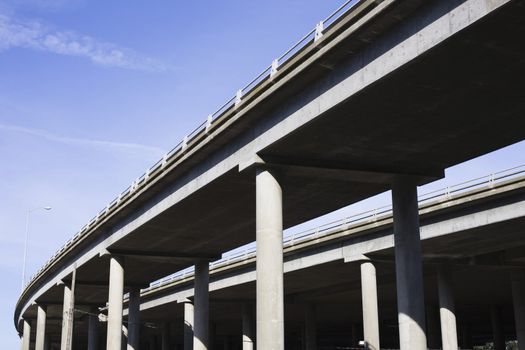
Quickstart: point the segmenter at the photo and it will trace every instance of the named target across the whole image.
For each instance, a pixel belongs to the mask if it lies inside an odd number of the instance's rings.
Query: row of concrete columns
[[[257,248],[256,271],[256,335],[258,348],[268,350],[284,350],[284,299],[283,276],[283,222],[282,189],[275,175],[269,169],[258,169],[256,175],[256,240]],[[400,346],[402,350],[426,349],[425,314],[417,194],[416,184],[408,179],[395,180],[392,187],[398,317]],[[185,302],[185,349],[207,350],[209,343],[209,265],[206,260],[195,264],[195,282],[194,305]],[[111,255],[107,326],[106,350],[121,350],[122,346],[124,275],[124,258]],[[363,261],[361,267],[364,342],[369,349],[380,349],[376,272],[372,261]],[[453,297],[450,288],[450,271],[441,268],[438,273],[442,343],[444,350],[458,349]],[[525,343],[525,278],[522,273],[513,276],[513,291],[518,339],[521,344]],[[140,295],[138,289],[130,291],[127,350],[137,350],[139,342],[140,316]],[[67,284],[64,288],[64,299],[61,350],[69,350],[73,332],[73,312],[74,296]],[[313,309],[307,309],[305,314],[306,326],[305,344],[308,350],[316,349],[315,317]],[[243,307],[243,350],[253,350],[253,334],[251,324],[251,308]],[[44,307],[38,307],[37,350],[44,349],[46,311]],[[24,321],[23,350],[28,350],[30,325]],[[90,350],[95,348],[95,330],[90,335]],[[167,338],[167,329],[164,333]]]

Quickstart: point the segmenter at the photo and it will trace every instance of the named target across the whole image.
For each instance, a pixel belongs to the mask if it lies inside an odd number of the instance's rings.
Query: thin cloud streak
[[[23,48],[69,56],[88,58],[95,64],[107,67],[114,67],[126,69],[160,72],[173,69],[166,65],[152,58],[140,54],[130,49],[118,47],[117,45],[98,41],[90,36],[80,35],[70,31],[56,31],[51,29],[37,21],[24,21],[16,19],[0,13],[0,51],[7,50],[13,48]]]
[[[126,143],[110,141],[78,138],[75,138],[53,134],[43,130],[23,127],[12,125],[0,124],[0,130],[22,133],[43,138],[47,140],[73,146],[83,146],[99,148],[116,152],[137,155],[137,153],[150,159],[157,159],[161,157],[165,154],[165,150],[157,147],[144,145],[135,143]]]

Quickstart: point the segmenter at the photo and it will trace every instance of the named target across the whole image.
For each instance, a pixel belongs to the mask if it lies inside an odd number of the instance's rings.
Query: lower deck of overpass
[[[455,301],[459,343],[462,349],[470,349],[492,342],[494,334],[493,319],[496,312],[498,330],[508,342],[516,339],[511,284],[511,271],[525,268],[525,217],[478,229],[470,230],[423,241],[425,301],[427,316],[426,328],[429,349],[439,349],[441,345],[438,292],[437,269],[445,263],[452,269],[452,289]],[[305,313],[306,307],[314,307],[318,349],[344,349],[361,348],[357,343],[363,338],[360,268],[360,263],[339,260],[291,272],[285,274],[285,332],[286,350],[304,350]],[[255,315],[255,281],[210,292],[210,333],[212,349],[242,349],[242,305],[250,305]],[[377,273],[381,349],[399,349],[394,253],[391,248],[369,255],[375,262]],[[162,350],[163,335],[168,334],[169,349],[183,349],[183,334],[184,328],[183,303],[172,302],[141,311],[141,349]],[[87,341],[89,305],[77,305],[75,325],[74,349],[87,349]],[[53,344],[51,349],[59,349],[61,305],[55,308],[48,308],[48,334]],[[105,322],[99,324],[100,338],[100,349],[104,348]]]

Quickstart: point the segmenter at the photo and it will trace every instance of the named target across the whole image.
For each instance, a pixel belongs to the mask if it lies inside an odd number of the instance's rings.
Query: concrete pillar
[[[121,346],[121,350],[127,350],[128,338],[128,329],[126,324],[123,324],[122,327],[122,337]]]
[[[46,317],[47,311],[46,306],[41,305],[37,305],[37,327],[36,331],[35,350],[44,350],[45,345],[46,325]]]
[[[207,350],[209,343],[209,265],[208,261],[202,261],[195,264],[194,291],[194,337],[193,350]]]
[[[124,282],[124,269],[123,264],[124,262],[122,257],[115,256],[111,256],[110,261],[109,291],[108,300],[107,336],[106,350],[121,350],[122,346],[122,326],[123,304]]]
[[[519,270],[512,272],[511,278],[512,288],[513,302],[516,333],[519,348],[525,349],[525,271]]]
[[[392,186],[392,194],[394,225],[397,299],[400,346],[400,350],[415,350],[426,349],[424,296],[421,251],[417,194],[417,187],[415,182],[406,178],[400,178],[395,180]]]
[[[242,307],[242,350],[254,350],[254,345],[253,318],[252,305],[248,303],[244,303]]]
[[[502,324],[499,310],[497,306],[491,306],[491,322],[493,334],[494,350],[505,350],[505,342]]]
[[[361,264],[361,288],[363,316],[363,325],[364,339],[367,349],[376,350],[380,350],[379,320],[378,315],[377,285],[376,276],[376,269],[372,262],[368,261],[363,261]]]
[[[456,321],[454,300],[451,288],[452,283],[451,278],[451,274],[449,268],[445,266],[440,266],[438,269],[438,288],[440,312],[441,335],[442,341],[442,350],[458,350],[458,342]]]
[[[24,319],[23,322],[23,332],[21,346],[21,350],[30,350],[30,348],[31,326],[30,321]]]
[[[93,308],[90,313],[88,317],[88,350],[98,350],[99,344],[99,331],[98,329],[99,325],[98,314],[98,310],[97,308]]]
[[[441,343],[440,324],[438,308],[437,306],[431,304],[427,304],[425,308],[426,310],[426,326],[427,344],[429,349],[441,349]]]
[[[128,335],[127,350],[139,350],[140,338],[140,288],[134,288],[129,291],[128,314]]]
[[[164,350],[169,350],[170,346],[170,327],[169,322],[164,322],[162,326],[161,341],[161,349]]]
[[[305,306],[305,328],[304,326],[305,334],[304,339],[305,343],[304,350],[317,350],[317,333],[316,324],[315,309],[314,305],[310,304]]]
[[[193,350],[194,325],[194,304],[188,300],[184,302],[184,350]]]
[[[256,177],[256,245],[257,249],[256,260],[256,299],[257,309],[256,313],[257,321],[257,348],[267,350],[284,350],[284,306],[283,273],[283,233],[282,192],[281,187],[272,173],[264,169],[258,169]]]
[[[63,312],[62,320],[61,343],[60,350],[71,350],[73,340],[74,314],[74,298],[71,286],[67,284],[64,284]]]

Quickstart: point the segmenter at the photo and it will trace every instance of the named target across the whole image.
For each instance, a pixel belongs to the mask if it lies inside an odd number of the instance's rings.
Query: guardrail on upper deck
[[[185,137],[171,150],[149,168],[106,206],[100,211],[50,258],[45,263],[28,281],[25,286],[30,284],[50,265],[56,260],[72,245],[78,240],[84,236],[102,219],[106,217],[122,205],[135,192],[146,184],[150,178],[157,175],[165,170],[170,162],[175,160],[177,156],[183,154],[191,141],[208,132],[219,118],[243,101],[243,98],[253,91],[263,82],[270,79],[289,61],[309,45],[315,42],[321,38],[327,30],[334,26],[341,18],[351,12],[357,5],[365,2],[365,0],[347,0],[338,8],[327,17],[319,23],[283,54],[278,57],[258,75],[237,91],[235,95],[228,100],[215,111],[208,116],[207,119]]]

